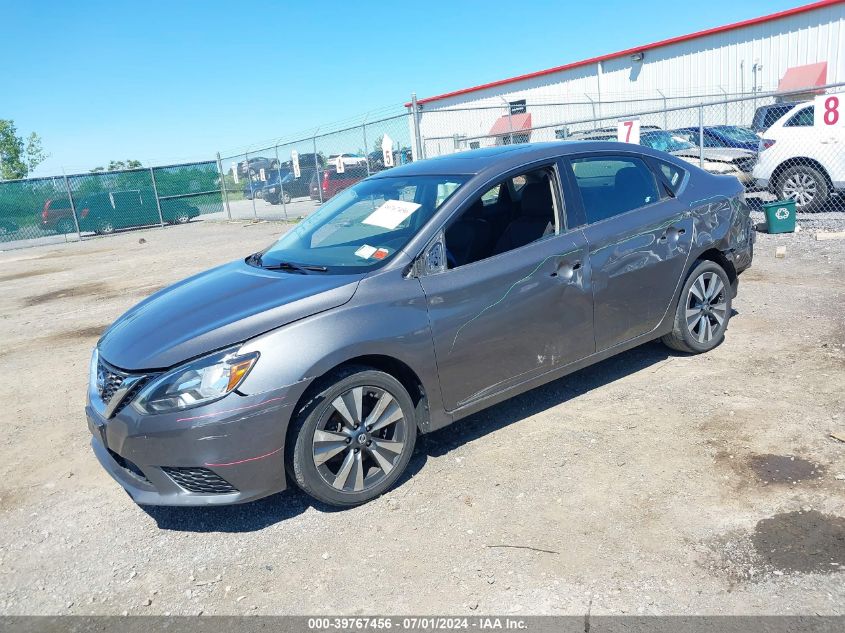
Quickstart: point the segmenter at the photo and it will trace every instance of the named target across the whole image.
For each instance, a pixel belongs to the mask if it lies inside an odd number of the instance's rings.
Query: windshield
[[[646,131],[641,133],[640,144],[647,147],[661,151],[670,152],[690,149],[696,146],[680,137],[663,130]]]
[[[750,142],[757,143],[761,139],[750,129],[738,126],[716,126],[713,129],[720,134],[729,140],[744,143]]]
[[[340,268],[343,273],[366,271],[387,260],[404,247],[432,216],[435,211],[469,178],[465,176],[409,176],[378,178],[361,181],[338,194],[262,253],[259,261],[252,258],[250,262],[267,268],[292,263],[299,267],[326,268],[325,273]]]

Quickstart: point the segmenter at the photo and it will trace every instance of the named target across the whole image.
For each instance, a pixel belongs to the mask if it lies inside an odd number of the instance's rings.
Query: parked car
[[[280,168],[272,170],[266,182],[262,183],[262,188],[260,197],[271,204],[281,204],[283,200],[285,204],[290,203],[292,198],[291,191],[293,186],[294,178],[293,172],[287,169]]]
[[[656,128],[650,128],[640,133],[640,145],[672,154],[692,164],[698,165],[703,157],[702,168],[711,173],[734,176],[746,187],[754,186],[755,182],[752,173],[757,154],[748,150],[733,148],[720,148],[704,147],[703,151],[696,145],[668,131]],[[611,132],[580,132],[572,137],[587,140],[597,140],[616,141],[616,132],[615,127]]]
[[[251,200],[254,198],[260,198],[264,184],[258,177],[245,177],[243,181],[242,194],[244,199]]]
[[[344,166],[351,166],[366,165],[367,159],[365,156],[351,153],[343,153],[341,154],[336,154],[330,155],[327,161],[329,167],[335,167],[337,164],[337,159],[342,159]]]
[[[756,109],[752,119],[751,128],[754,132],[761,136],[779,119],[796,106],[803,102],[780,102],[761,106]]]
[[[759,186],[770,191],[779,199],[794,199],[797,210],[810,212],[824,210],[829,204],[829,197],[837,192],[845,193],[845,129],[838,127],[823,129],[814,126],[814,104],[810,102],[793,108],[772,124],[766,131],[765,148],[761,152],[753,173]]]
[[[46,199],[41,210],[41,217],[39,225],[43,231],[54,231],[60,234],[68,234],[76,231],[76,225],[74,221],[70,200],[67,196],[60,196]]]
[[[740,126],[724,125],[702,127],[705,148],[736,148],[748,150],[757,153],[760,147],[761,139],[752,129]],[[675,129],[670,132],[674,135],[680,137],[696,146],[700,144],[699,130],[697,126]]]
[[[141,504],[209,506],[249,501],[295,485],[327,504],[351,507],[379,496],[403,477],[419,433],[429,433],[484,408],[653,339],[688,353],[708,352],[724,341],[740,273],[751,264],[754,235],[742,188],[735,178],[710,174],[672,155],[628,144],[586,142],[495,147],[423,161],[381,172],[343,191],[265,250],[189,278],[149,297],[118,319],[102,336],[92,354],[86,411],[94,452],[104,468]]]
[[[312,176],[310,184],[310,198],[313,200],[321,200],[324,202],[343,190],[360,181],[368,176],[366,168],[358,167],[351,167],[340,173],[335,170],[329,169],[319,172],[315,172]]]
[[[385,169],[383,152],[374,151],[368,154],[367,158],[369,162],[371,172],[376,172]],[[412,153],[410,148],[403,148],[400,150],[393,150],[393,158],[394,166],[398,166],[412,162]]]
[[[121,191],[100,192],[83,195],[74,200],[76,208],[79,230],[83,232],[94,232],[100,234],[108,234],[120,229],[160,224],[159,212],[154,193],[151,189],[142,189]],[[199,209],[183,200],[172,198],[161,199],[161,215],[164,221],[173,224],[184,224],[199,215]]]
[[[258,175],[261,169],[265,169],[265,171],[279,167],[279,161],[274,158],[258,157],[252,157],[247,161],[245,160],[238,163],[238,175],[241,177],[245,177],[249,175],[254,176]]]

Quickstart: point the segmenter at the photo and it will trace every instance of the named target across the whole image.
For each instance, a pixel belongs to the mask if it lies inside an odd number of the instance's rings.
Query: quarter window
[[[623,156],[580,157],[571,161],[573,173],[582,198],[587,222],[594,223],[659,201],[660,197],[654,175],[645,163],[639,158]]]
[[[672,164],[662,161],[656,161],[670,188],[673,193],[677,193],[682,182],[685,172],[683,169]]]

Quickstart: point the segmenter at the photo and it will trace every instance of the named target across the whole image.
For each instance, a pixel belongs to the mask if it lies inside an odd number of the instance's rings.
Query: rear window
[[[756,111],[752,125],[752,129],[756,131],[762,131],[767,129],[793,108],[796,104],[780,104],[782,105],[766,106],[760,108]]]
[[[628,156],[603,156],[578,158],[571,161],[572,168],[582,199],[587,221],[591,224],[657,202],[660,198],[655,177],[652,171],[641,159]]]
[[[786,127],[805,127],[814,125],[814,106],[809,106],[797,112],[792,116],[788,120],[784,125]]]

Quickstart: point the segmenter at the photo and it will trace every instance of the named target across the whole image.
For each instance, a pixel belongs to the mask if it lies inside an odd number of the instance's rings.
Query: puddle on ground
[[[819,479],[824,472],[823,467],[808,460],[793,456],[764,454],[760,455],[752,455],[747,461],[754,474],[763,482],[774,484],[797,484],[803,481]]]
[[[765,564],[784,572],[815,573],[830,573],[845,571],[845,517],[825,515],[816,511],[800,512],[796,511],[777,515],[759,521],[752,536],[752,540],[757,554]]]

